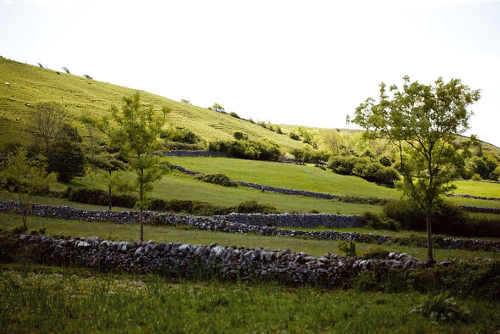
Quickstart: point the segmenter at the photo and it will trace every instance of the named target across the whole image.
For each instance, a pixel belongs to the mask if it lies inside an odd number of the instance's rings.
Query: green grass
[[[459,322],[437,323],[419,314],[410,314],[411,309],[426,300],[427,296],[416,293],[379,293],[335,290],[329,291],[308,287],[298,288],[282,287],[271,284],[251,284],[183,281],[170,281],[157,276],[101,273],[87,269],[73,268],[62,268],[28,265],[0,265],[0,326],[5,332],[12,333],[171,333],[387,333],[445,333],[474,332],[493,333],[499,324],[500,303],[485,300],[457,299],[458,303],[471,311],[471,321],[467,323]]]
[[[337,254],[337,242],[324,240],[309,240],[297,238],[260,236],[252,234],[239,234],[205,231],[182,227],[150,226],[146,225],[144,233],[144,240],[152,240],[166,242],[177,242],[206,245],[216,242],[226,246],[243,246],[255,248],[260,247],[271,250],[279,250],[290,249],[297,252],[301,251],[314,256],[320,256],[329,252]],[[45,218],[33,216],[29,218],[28,226],[30,230],[37,230],[45,227],[49,235],[64,235],[88,237],[97,236],[102,239],[134,241],[139,241],[139,226],[135,224],[125,225],[110,223],[95,223],[80,221]],[[439,249],[435,249],[435,258],[439,260],[449,258],[455,258],[469,259],[477,257],[485,257],[498,258],[500,254],[491,252]],[[426,259],[426,248],[386,245],[382,245],[388,250],[407,253],[422,260]],[[22,224],[20,215],[0,213],[0,229],[9,230]],[[374,244],[356,243],[357,255],[363,255],[378,246]]]
[[[237,181],[244,181],[285,188],[360,197],[373,197],[385,199],[400,199],[401,193],[397,189],[381,186],[354,176],[341,175],[309,165],[304,166],[293,164],[226,158],[202,157],[168,157],[167,161],[191,170],[198,171],[209,174],[222,173]],[[457,193],[464,193],[492,197],[500,197],[500,184],[471,181],[456,181]],[[481,207],[493,207],[500,208],[500,201],[491,201],[462,198],[447,198],[451,202],[458,205],[469,205]],[[481,192],[484,187],[485,193]]]
[[[481,182],[477,181],[467,180],[469,181],[455,181],[454,183],[458,188],[452,192],[454,193],[459,194],[467,194],[477,196],[489,197],[496,198],[500,198],[500,183]]]
[[[5,143],[22,141],[26,142],[30,141],[28,134],[23,131],[26,127],[33,109],[25,107],[25,103],[33,104],[44,101],[53,101],[63,103],[72,116],[76,118],[83,114],[94,117],[106,114],[111,104],[121,105],[121,98],[136,93],[132,89],[64,73],[57,74],[56,72],[6,59],[0,57],[0,77],[2,81],[0,88],[0,147]],[[167,98],[141,91],[142,103],[153,106],[159,114],[162,106],[169,106],[173,111],[168,117],[169,123],[188,128],[206,140],[227,139],[231,138],[234,131],[238,130],[246,132],[251,139],[268,138],[278,143],[284,150],[288,151],[293,148],[303,147],[303,143],[291,139],[286,135],[281,135],[246,121],[189,104],[177,102]],[[87,133],[80,125],[81,134]],[[9,82],[10,86],[5,85],[4,82]]]
[[[217,206],[230,207],[235,206],[242,202],[247,201],[254,200],[260,203],[272,205],[282,212],[297,212],[306,213],[314,210],[326,213],[359,214],[366,211],[375,212],[381,212],[381,207],[379,206],[355,203],[345,203],[333,200],[317,199],[309,197],[299,196],[293,196],[268,192],[263,192],[259,190],[243,187],[225,187],[200,181],[188,176],[176,173],[165,175],[159,182],[156,183],[150,196],[167,200],[189,200],[207,202]],[[76,187],[87,186],[85,187],[104,189],[103,185],[94,179],[90,178],[84,178],[76,181]],[[58,185],[59,190],[63,190],[62,185]]]

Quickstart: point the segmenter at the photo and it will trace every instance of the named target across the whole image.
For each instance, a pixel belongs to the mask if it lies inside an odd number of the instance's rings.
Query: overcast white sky
[[[187,98],[194,104],[205,107],[217,102],[245,117],[277,123],[298,124],[322,127],[345,127],[345,119],[367,96],[376,96],[380,81],[399,84],[403,75],[429,83],[441,75],[446,79],[457,77],[472,88],[482,90],[482,99],[472,108],[474,112],[469,133],[478,134],[480,138],[500,147],[500,1],[451,0],[389,1],[279,1],[275,0],[181,1],[128,1],[0,0],[0,55],[31,64],[41,63],[53,69],[66,66],[75,74],[89,74],[95,79],[152,92],[174,99]]]

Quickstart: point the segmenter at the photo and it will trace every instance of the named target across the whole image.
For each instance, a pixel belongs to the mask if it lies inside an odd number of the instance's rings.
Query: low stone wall
[[[202,277],[217,278],[230,281],[241,280],[276,281],[287,284],[307,284],[334,287],[349,287],[352,279],[361,273],[384,268],[402,269],[425,268],[425,263],[405,254],[391,253],[384,259],[364,259],[350,258],[329,254],[317,258],[304,253],[297,253],[289,251],[271,251],[260,248],[226,247],[215,244],[208,246],[174,243],[156,243],[151,241],[145,244],[130,242],[115,242],[93,238],[56,239],[44,236],[20,235],[11,251],[21,254],[29,248],[29,256],[36,261],[51,265],[74,265],[98,268],[102,270],[116,270],[140,273],[158,273],[169,276],[180,277]],[[444,262],[437,265],[449,265],[451,262]]]
[[[227,215],[214,217],[219,223],[225,221],[242,224],[261,226],[283,226],[313,228],[321,226],[330,227],[355,227],[362,226],[358,216],[352,215],[318,214],[238,214],[235,213]],[[88,221],[106,221],[118,223],[130,223],[139,221],[139,212],[133,211],[82,210],[66,206],[53,206],[49,205],[33,204],[32,209],[32,214],[37,216]],[[147,224],[154,218],[156,224],[192,224],[193,221],[202,221],[211,220],[211,218],[146,211],[144,213],[144,220]],[[12,211],[18,207],[17,203],[12,201],[6,202],[0,200],[0,211]]]
[[[285,229],[280,229],[264,224],[260,225],[245,223],[247,218],[255,215],[246,215],[236,214],[224,216],[202,217],[151,212],[145,211],[144,216],[145,224],[163,225],[167,226],[186,225],[202,230],[244,234],[251,233],[267,236],[277,236],[336,241],[340,240],[381,244],[394,242],[405,245],[418,242],[421,247],[425,246],[425,238],[416,239],[400,238],[393,238],[389,236],[376,234],[365,234],[354,232],[322,231],[301,231]],[[94,222],[113,222],[123,224],[138,222],[138,212],[130,211],[111,212],[107,211],[92,211],[76,209],[65,206],[60,207],[35,204],[31,214],[46,217],[79,220]],[[437,248],[477,250],[485,251],[500,250],[500,242],[466,239],[459,239],[435,237],[434,242]],[[0,211],[11,211],[17,208],[16,202],[0,202]],[[260,215],[262,220],[269,215]],[[276,217],[281,215],[272,215],[274,219],[281,219]],[[289,215],[293,217],[302,215]],[[240,216],[241,220],[235,219]]]
[[[248,187],[264,191],[272,192],[290,195],[294,195],[310,197],[322,199],[339,199],[342,197],[339,195],[316,192],[307,191],[285,188],[275,187],[269,186],[253,183],[241,181],[236,181],[237,184],[241,186]]]
[[[364,224],[357,215],[318,214],[290,214],[286,213],[282,214],[254,214],[233,213],[223,216],[216,216],[230,221],[249,225],[266,226],[292,227],[311,228],[321,227],[334,228],[359,227],[364,226]]]
[[[483,213],[500,214],[500,208],[487,208],[483,207],[465,206],[461,206],[462,209],[469,212],[479,213]]]
[[[478,196],[466,194],[446,194],[447,197],[457,197],[473,199],[485,200],[496,201],[500,201],[500,198],[488,197]]]
[[[226,154],[222,152],[216,152],[205,150],[194,150],[192,151],[188,150],[176,150],[172,151],[164,152],[164,156],[168,156],[187,157],[227,157],[227,154]]]

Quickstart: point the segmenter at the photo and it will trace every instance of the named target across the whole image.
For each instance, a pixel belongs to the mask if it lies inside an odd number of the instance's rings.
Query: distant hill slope
[[[78,76],[41,68],[6,59],[0,57],[0,145],[22,140],[23,130],[26,126],[33,110],[25,105],[45,101],[55,101],[64,104],[70,113],[76,118],[83,114],[97,117],[106,113],[111,104],[120,105],[122,96],[135,94],[135,90]],[[238,119],[229,115],[202,108],[186,103],[177,102],[164,97],[146,92],[140,91],[143,103],[147,105],[152,105],[159,113],[161,107],[166,106],[172,108],[173,112],[168,116],[169,122],[177,126],[186,127],[208,141],[232,138],[233,131],[240,130],[246,132],[251,139],[268,138],[276,142],[286,151],[296,148],[303,147],[303,143],[293,140],[286,135],[281,135],[245,120]]]
[[[6,144],[29,140],[25,130],[33,110],[25,105],[46,101],[54,101],[64,104],[68,110],[75,119],[84,114],[96,117],[107,113],[111,104],[121,105],[121,97],[134,94],[136,90],[65,73],[41,68],[0,57],[0,149]],[[169,106],[173,111],[167,118],[172,125],[188,128],[206,140],[227,139],[231,138],[234,131],[238,130],[246,132],[251,139],[257,139],[268,138],[278,143],[284,151],[304,147],[304,142],[293,140],[286,134],[279,134],[245,120],[238,119],[227,114],[220,113],[186,103],[179,102],[157,95],[146,92],[140,91],[143,103],[147,105],[152,105],[159,113],[162,106]],[[321,144],[322,137],[331,131],[339,131],[346,134],[359,134],[359,130],[339,129],[328,129],[303,127],[312,133],[320,144],[320,148],[326,148]],[[483,142],[484,150],[500,156],[500,148]],[[293,125],[281,125],[287,133],[298,127]]]

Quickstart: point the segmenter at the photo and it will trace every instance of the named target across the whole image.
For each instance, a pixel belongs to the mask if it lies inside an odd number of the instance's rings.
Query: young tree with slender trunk
[[[160,163],[160,158],[154,153],[161,148],[160,136],[160,132],[165,123],[165,119],[156,115],[151,107],[145,109],[141,103],[139,93],[136,93],[134,96],[122,98],[124,103],[120,111],[116,106],[111,106],[111,110],[116,127],[111,131],[112,141],[115,146],[120,148],[120,152],[128,160],[130,168],[134,171],[136,176],[134,184],[135,189],[139,196],[139,200],[136,205],[140,212],[139,216],[140,228],[140,241],[143,242],[143,211],[147,208],[148,198],[148,193],[152,191],[153,185],[156,181],[160,180],[165,171],[163,167]]]
[[[22,219],[24,229],[27,230],[27,216],[31,211],[32,205],[30,201],[31,196],[35,194],[48,189],[50,184],[56,180],[55,174],[46,172],[44,160],[43,156],[39,156],[34,158],[29,157],[26,148],[21,147],[14,153],[10,153],[7,158],[5,165],[0,171],[0,183],[2,183],[12,192],[17,193],[18,202],[23,215]]]
[[[434,263],[432,244],[432,214],[441,200],[441,196],[455,187],[449,183],[454,177],[456,165],[463,164],[464,157],[457,141],[457,134],[462,134],[469,126],[468,122],[472,112],[468,110],[469,106],[480,98],[480,90],[472,90],[458,79],[452,79],[446,83],[440,78],[429,86],[415,81],[411,83],[409,77],[405,76],[402,88],[392,85],[387,92],[386,84],[381,83],[378,102],[371,97],[358,106],[352,121],[366,130],[365,135],[370,138],[383,138],[387,140],[399,150],[403,181],[400,185],[404,195],[416,204],[425,214],[427,235],[428,263]]]

